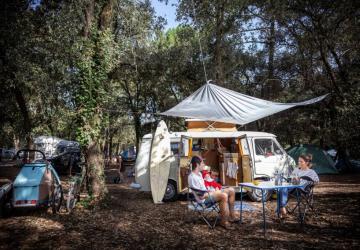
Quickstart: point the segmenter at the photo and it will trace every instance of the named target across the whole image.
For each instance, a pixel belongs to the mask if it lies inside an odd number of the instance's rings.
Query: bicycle
[[[76,175],[72,177],[71,178],[69,182],[70,182],[68,193],[66,201],[66,208],[69,213],[71,213],[74,208],[76,204],[76,202],[80,200],[80,194],[82,185],[86,175],[86,168],[84,163],[81,164],[79,164],[81,167],[81,173],[74,174]]]

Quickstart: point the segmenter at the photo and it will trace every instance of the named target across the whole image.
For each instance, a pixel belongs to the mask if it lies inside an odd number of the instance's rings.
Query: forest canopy
[[[146,0],[45,0],[37,1],[14,0],[1,2],[0,24],[2,35],[0,39],[0,95],[0,147],[20,147],[31,144],[32,138],[38,135],[53,135],[67,139],[79,141],[93,168],[94,185],[102,177],[102,151],[110,155],[119,150],[120,145],[132,143],[137,145],[143,134],[150,132],[159,120],[164,119],[173,131],[184,129],[184,120],[160,116],[157,114],[174,106],[210,79],[220,86],[267,100],[282,102],[297,102],[330,92],[330,97],[319,104],[293,109],[252,123],[238,129],[266,131],[276,134],[283,145],[293,145],[297,143],[313,143],[323,146],[345,147],[355,157],[359,157],[360,125],[360,88],[359,84],[360,60],[360,2],[355,0],[282,1],[230,0],[215,1],[205,0],[179,0],[177,7],[178,26],[168,30],[164,29],[165,19],[156,16],[150,1]]]

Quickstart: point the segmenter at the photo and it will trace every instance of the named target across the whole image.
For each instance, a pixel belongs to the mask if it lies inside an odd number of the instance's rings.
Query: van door
[[[239,151],[241,158],[242,178],[243,179],[239,181],[241,182],[251,182],[253,178],[252,173],[252,166],[251,155],[249,147],[248,139],[246,135],[239,137],[238,140]]]
[[[280,163],[283,157],[283,152],[280,147],[276,142],[275,138],[253,138],[254,170],[254,178],[261,177],[272,177],[276,169],[280,170]]]
[[[192,139],[191,137],[182,135],[181,138],[180,142],[179,157],[179,173],[178,190],[180,190],[180,192],[184,191],[188,186],[188,184],[187,179],[190,172],[189,165],[190,158],[192,153]]]

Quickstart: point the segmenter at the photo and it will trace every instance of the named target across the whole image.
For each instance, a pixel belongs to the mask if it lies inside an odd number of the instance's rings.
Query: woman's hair
[[[202,161],[202,159],[198,156],[193,156],[191,160],[191,166],[193,171],[197,166],[198,163],[199,165]]]
[[[313,158],[311,154],[302,154],[298,157],[301,158],[307,163],[307,164],[310,169],[312,165],[312,158]]]

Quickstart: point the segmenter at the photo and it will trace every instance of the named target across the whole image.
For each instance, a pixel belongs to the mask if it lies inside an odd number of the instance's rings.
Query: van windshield
[[[281,150],[274,140],[270,139],[267,139],[263,138],[265,139],[255,139],[255,149],[256,155],[270,156],[273,155],[281,155],[283,154]]]

